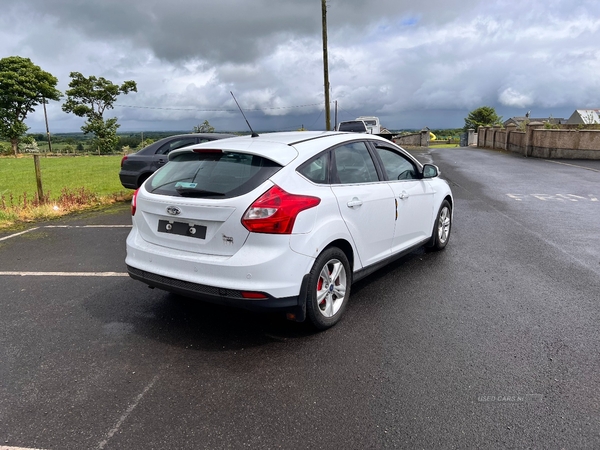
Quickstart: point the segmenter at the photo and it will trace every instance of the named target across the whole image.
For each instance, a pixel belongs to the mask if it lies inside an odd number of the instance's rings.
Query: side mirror
[[[440,171],[437,166],[436,166],[432,164],[425,164],[423,167],[423,178],[434,178],[440,175]]]

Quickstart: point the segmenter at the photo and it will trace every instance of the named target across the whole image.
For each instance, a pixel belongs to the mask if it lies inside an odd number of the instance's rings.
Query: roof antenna
[[[244,113],[239,104],[232,91],[230,91],[230,95],[231,94],[246,122],[252,134],[251,133],[251,137],[259,137],[259,135],[255,132],[254,131],[250,125]]]

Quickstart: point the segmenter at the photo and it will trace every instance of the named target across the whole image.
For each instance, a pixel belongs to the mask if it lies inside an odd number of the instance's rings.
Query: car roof
[[[227,151],[236,151],[265,157],[282,165],[287,165],[301,154],[308,153],[316,153],[327,148],[347,141],[359,139],[363,140],[367,139],[365,135],[349,132],[313,131],[297,131],[289,132],[265,133],[255,137],[248,135],[188,146],[174,150],[169,155],[169,160],[182,153],[187,153],[196,149],[217,149]],[[374,136],[369,135],[368,139],[374,139],[389,143],[390,141]]]
[[[189,133],[187,134],[178,134],[165,137],[155,141],[148,145],[137,151],[138,154],[146,155],[155,153],[159,147],[170,141],[179,139],[183,139],[193,137],[197,137],[214,140],[228,138],[237,136],[233,134],[215,133]]]

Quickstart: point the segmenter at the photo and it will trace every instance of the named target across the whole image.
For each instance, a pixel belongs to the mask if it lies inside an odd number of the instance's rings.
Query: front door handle
[[[401,191],[403,192],[399,195],[399,199],[403,200],[408,198],[409,196],[407,192],[405,191]]]

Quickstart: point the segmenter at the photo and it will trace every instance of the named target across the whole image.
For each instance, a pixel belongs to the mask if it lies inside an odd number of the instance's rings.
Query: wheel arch
[[[347,240],[343,239],[337,239],[328,244],[323,250],[334,247],[338,248],[343,251],[347,258],[350,266],[351,272],[350,276],[353,278],[354,266],[354,251],[351,244]]]
[[[137,188],[141,187],[141,185],[154,173],[152,172],[144,172],[140,174],[137,179]]]

